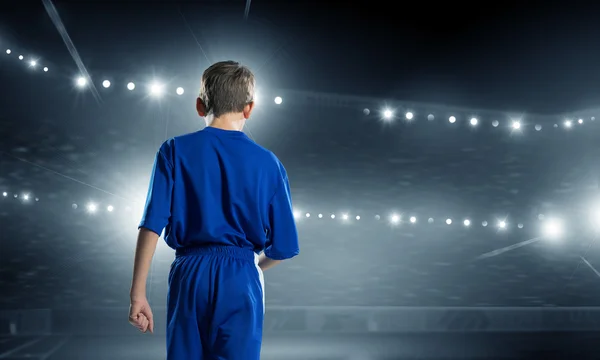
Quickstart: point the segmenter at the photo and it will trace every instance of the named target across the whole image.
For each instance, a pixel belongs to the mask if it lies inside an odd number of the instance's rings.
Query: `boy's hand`
[[[129,322],[139,330],[144,333],[148,332],[153,333],[154,328],[153,315],[149,304],[146,297],[141,298],[131,299],[129,315]]]

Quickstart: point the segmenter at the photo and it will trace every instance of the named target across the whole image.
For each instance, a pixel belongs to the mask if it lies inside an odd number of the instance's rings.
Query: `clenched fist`
[[[149,304],[146,297],[142,298],[137,298],[131,301],[129,313],[129,322],[139,330],[144,333],[148,331],[153,334],[154,326],[153,315]]]

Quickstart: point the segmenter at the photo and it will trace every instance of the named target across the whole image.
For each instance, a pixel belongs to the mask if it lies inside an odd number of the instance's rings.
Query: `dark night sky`
[[[600,113],[583,112],[584,123],[566,131],[561,123],[579,110],[599,108],[600,24],[591,5],[544,2],[452,2],[445,6],[432,2],[307,2],[254,0],[248,22],[243,19],[244,1],[144,2],[55,2],[56,8],[101,97],[72,86],[79,70],[40,1],[0,4],[0,190],[21,196],[26,190],[41,200],[30,204],[0,198],[0,293],[9,295],[0,306],[126,306],[137,218],[124,210],[143,201],[155,151],[165,139],[203,127],[193,107],[201,73],[211,62],[232,58],[249,65],[257,74],[259,93],[266,98],[247,125],[251,137],[280,156],[289,172],[296,206],[306,212],[362,214],[362,219],[349,225],[312,218],[299,221],[303,255],[266,277],[269,305],[495,305],[540,306],[598,304],[597,277],[578,261],[590,238],[588,209],[598,193],[598,132]],[[562,216],[570,225],[568,245],[554,246],[539,242],[484,261],[472,261],[479,255],[539,236],[539,213]],[[151,296],[156,303],[164,302],[165,279],[172,254],[163,248],[158,256]],[[171,94],[158,102],[145,96],[142,85],[154,78],[168,82]],[[382,219],[395,210],[418,216],[418,224],[391,229]],[[387,125],[376,115],[385,102],[398,106],[399,118]],[[88,201],[114,205],[115,213],[86,214],[84,208]],[[31,70],[15,59],[18,53],[37,59],[51,71]],[[524,120],[522,129],[512,132],[508,121],[515,113]],[[492,224],[507,217],[511,230],[497,231]],[[403,109],[415,110],[413,122],[402,121]],[[281,94],[285,103],[276,107],[268,97]],[[467,125],[471,115],[482,120],[478,129]],[[124,87],[129,80],[141,85],[130,93]],[[460,225],[465,217],[477,225],[468,230]],[[99,86],[104,77],[114,82],[109,90]],[[186,88],[185,96],[174,96],[175,85]],[[598,253],[591,251],[589,263],[598,264]],[[448,124],[448,115],[457,115],[457,125]],[[453,217],[455,226],[442,225],[446,217]],[[36,297],[24,297],[23,290],[35,291]],[[5,46],[15,50],[11,57],[4,54]],[[426,120],[429,113],[436,114],[435,122]],[[371,108],[371,116],[362,115],[365,107]]]
[[[184,16],[212,62],[227,57],[241,58],[256,68],[268,63],[268,74],[271,85],[283,88],[316,90],[389,97],[416,101],[541,113],[552,113],[575,110],[594,105],[599,91],[596,67],[600,59],[597,43],[600,26],[594,18],[593,4],[575,6],[573,2],[489,2],[477,4],[461,1],[440,5],[427,2],[411,2],[395,8],[396,2],[352,2],[252,1],[250,21],[243,22],[244,1],[160,2],[55,2],[63,20],[86,65],[99,71],[112,71],[116,66],[120,69],[191,69],[199,72],[207,64],[180,14]],[[40,2],[27,1],[4,6],[0,17],[4,31],[19,42],[65,66],[74,65]]]

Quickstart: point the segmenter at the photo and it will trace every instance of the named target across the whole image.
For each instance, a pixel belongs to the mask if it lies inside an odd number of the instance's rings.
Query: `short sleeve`
[[[170,157],[171,149],[167,141],[161,148],[156,155],[145,206],[144,213],[138,228],[145,228],[159,235],[160,235],[169,222],[171,211],[171,202],[173,186],[173,166]]]
[[[289,181],[285,171],[282,167],[279,181],[279,185],[269,204],[269,229],[268,238],[265,250],[265,255],[269,258],[275,260],[283,260],[291,258],[299,254],[299,244],[298,235],[293,212]]]

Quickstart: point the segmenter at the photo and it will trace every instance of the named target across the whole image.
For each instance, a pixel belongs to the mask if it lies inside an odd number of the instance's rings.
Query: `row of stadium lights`
[[[158,82],[152,82],[149,87],[149,93],[151,96],[158,97],[162,96],[165,92],[164,89],[164,85]],[[88,85],[88,80],[84,77],[78,77],[76,80],[77,87],[83,89]],[[136,89],[136,85],[134,82],[130,82],[125,86],[128,90],[132,91]],[[103,87],[108,89],[113,85],[109,80],[105,80],[101,83]],[[174,91],[178,95],[183,95],[185,92],[184,88],[179,87]],[[280,105],[283,101],[282,97],[276,96],[274,99],[275,104]]]
[[[152,96],[161,96],[164,92],[164,86],[156,82],[149,85],[149,91]],[[382,118],[386,121],[393,121],[396,117],[394,111],[390,109],[384,109],[382,112]],[[78,77],[76,80],[77,87],[84,88],[88,85],[88,80],[84,77]],[[513,120],[511,126],[513,130],[520,130],[522,126],[521,121],[517,120]],[[404,118],[408,121],[412,121],[416,116],[413,112],[408,111],[404,114]],[[562,125],[568,129],[574,125],[575,120],[566,119]],[[469,124],[474,127],[480,124],[480,119],[473,117],[469,119]],[[136,83],[130,82],[125,86],[128,90],[132,91],[136,89]],[[29,60],[29,67],[36,68],[38,65],[38,61],[34,59]],[[105,88],[110,88],[113,84],[108,80],[104,80],[101,85]],[[186,92],[182,87],[178,87],[175,91],[177,95],[182,95]],[[283,101],[282,97],[278,96],[274,98],[275,104],[280,105]],[[447,121],[452,124],[457,122],[456,116],[450,116]],[[432,121],[436,118],[432,113],[427,116],[428,121]],[[499,127],[499,121],[493,119],[492,126]],[[536,123],[535,130],[542,131],[542,125]],[[576,124],[583,125],[584,121],[582,118],[576,120]],[[367,107],[363,111],[365,115],[369,115],[370,111]],[[13,50],[7,49],[6,54],[11,55]],[[18,60],[25,60],[23,55],[19,55]],[[43,67],[43,72],[49,72],[48,67]],[[595,117],[591,117],[590,120],[595,122]],[[555,129],[559,127],[559,124],[554,124]]]
[[[400,225],[402,222],[402,215],[393,213],[389,217],[389,222],[393,225]],[[505,229],[508,225],[506,221],[500,220],[497,225],[501,229]],[[342,221],[351,221],[351,216],[347,214],[342,214],[340,217]],[[467,219],[463,219],[463,225],[466,227],[470,227],[472,224],[471,220]],[[302,219],[302,214],[298,211],[294,211],[294,218],[298,220]],[[408,220],[412,224],[417,223],[417,216],[410,216]],[[448,225],[452,225],[453,221],[451,218],[447,218],[444,222]],[[480,224],[484,227],[487,227],[489,225],[487,221],[484,221]],[[312,217],[312,213],[305,213],[304,217],[308,218]],[[434,223],[434,218],[429,218],[427,223],[431,224]],[[332,219],[336,219],[336,214],[331,214],[328,216]],[[358,215],[353,218],[357,221],[361,220],[361,216]],[[381,215],[375,215],[375,220],[381,220]],[[316,216],[320,219],[325,217],[323,214],[319,214]],[[521,229],[525,226],[520,223],[516,226]]]
[[[390,109],[383,109],[382,116],[383,120],[388,121],[393,121],[396,117],[394,111]],[[521,130],[522,124],[520,120],[513,120],[511,123],[511,128],[516,131]],[[469,119],[469,124],[474,127],[479,125],[480,121],[477,117],[473,117]],[[416,115],[414,113],[409,111],[404,114],[404,116],[407,121],[412,121]],[[572,127],[575,121],[570,119],[566,119],[563,124],[564,127],[568,129]],[[451,116],[447,119],[449,123],[453,124],[457,122],[457,118],[455,116]],[[492,127],[498,127],[500,123],[498,120],[492,120]],[[426,117],[429,121],[433,121],[436,117],[432,114],[430,114]],[[542,130],[542,125],[536,123],[535,130],[538,131]],[[575,122],[580,125],[583,125],[584,121],[581,117]],[[370,110],[365,108],[363,111],[365,115],[370,115]],[[595,122],[595,117],[591,117],[590,120]],[[559,127],[558,124],[554,124],[555,129]]]
[[[544,215],[540,214],[537,219],[544,221],[542,230],[545,237],[554,238],[561,236],[563,233],[563,222],[558,218],[550,218],[546,219]],[[597,208],[592,210],[591,219],[596,230],[600,230],[600,205]],[[389,225],[396,226],[403,224],[403,219],[401,214],[394,213],[388,216]],[[14,199],[20,199],[24,202],[29,202],[33,200],[39,203],[39,198],[33,197],[29,194],[21,194],[23,195],[13,194]],[[98,204],[91,202],[85,206],[86,211],[91,214],[97,213],[101,208]],[[299,221],[303,218],[311,218],[312,214],[308,212],[303,215],[299,210],[294,210],[294,218]],[[509,226],[506,220],[498,220],[495,227],[499,230],[506,230]],[[352,217],[348,214],[341,214],[340,219],[344,222],[350,222]],[[469,219],[464,219],[462,223],[464,227],[468,228],[472,226],[473,222]],[[410,216],[407,221],[411,224],[416,224],[418,221],[416,216]],[[109,214],[117,210],[111,205],[107,205],[105,209]],[[447,218],[444,223],[451,226],[454,222],[453,219]],[[487,221],[482,221],[480,226],[485,227],[490,225]],[[325,214],[319,213],[316,218],[322,219],[325,218]],[[1,197],[5,198],[9,197],[8,192],[3,192]],[[428,218],[427,223],[434,224],[434,218]],[[521,222],[516,225],[521,230],[525,227]],[[374,220],[381,221],[381,215],[376,215]],[[358,215],[353,218],[357,221],[361,220],[361,216]],[[338,217],[334,214],[328,216],[333,220]],[[79,207],[77,204],[72,204],[72,208],[75,210]],[[131,208],[126,206],[125,211],[131,211]]]
[[[389,216],[389,220],[392,225],[398,225],[402,223],[402,217],[398,214],[393,214]],[[87,203],[86,208],[87,212],[92,213],[98,212],[100,206],[95,203]],[[19,198],[25,202],[31,201],[32,197],[28,194],[22,194],[20,197],[17,193],[12,196],[16,199]],[[507,228],[508,224],[502,220],[497,223],[498,228],[503,229]],[[346,214],[342,214],[339,218],[343,221],[351,221],[350,215]],[[294,211],[294,217],[299,221],[302,217],[300,211]],[[471,220],[466,219],[462,222],[465,227],[469,227],[472,225]],[[416,216],[411,216],[408,221],[412,224],[418,223]],[[107,213],[115,211],[115,207],[109,204],[106,208]],[[445,220],[446,225],[451,225],[454,221],[449,218]],[[481,225],[485,227],[489,226],[487,221],[483,221]],[[332,219],[336,219],[336,214],[331,214],[328,216]],[[3,192],[2,195],[5,198],[9,196],[8,192]],[[311,213],[305,213],[304,217],[311,218]],[[324,218],[324,214],[319,214],[316,216],[320,219]],[[356,216],[353,218],[357,221],[361,220],[361,216]],[[525,225],[519,223],[517,228],[522,229]],[[376,214],[375,219],[377,220],[381,220],[381,216]],[[434,218],[429,218],[428,221],[430,224],[434,222]],[[72,204],[73,209],[77,209],[78,205],[76,204]],[[39,198],[34,198],[37,203]],[[539,219],[543,219],[542,214]],[[131,210],[129,207],[125,210]]]
[[[28,61],[29,65],[29,66],[33,68],[37,68],[38,66],[39,65],[37,60],[33,59]],[[11,55],[12,54],[12,50],[10,49],[6,49],[6,51],[5,51],[7,55]],[[19,55],[18,58],[21,62],[22,61],[25,59],[23,55]],[[44,67],[42,68],[44,72],[48,72],[49,70],[49,68],[48,67]]]
[[[160,96],[164,94],[164,85],[156,82],[149,85],[149,91],[150,95],[155,96]],[[88,85],[88,81],[85,77],[81,76],[75,80],[76,87],[84,89]],[[31,68],[37,68],[39,65],[38,60],[32,59],[27,62]],[[128,82],[126,86],[128,90],[132,91],[136,89],[136,84],[133,82]],[[112,83],[108,80],[102,80],[102,86],[107,89],[111,87]],[[282,104],[283,100],[279,95],[273,99],[276,105]],[[182,87],[178,87],[175,91],[177,95],[182,95],[186,92]],[[19,54],[18,59],[22,61],[25,60],[25,56]],[[12,50],[10,49],[6,49],[6,54],[11,56]],[[46,67],[42,67],[44,72],[48,72],[50,68]]]
[[[149,93],[153,96],[158,97],[164,94],[164,85],[157,82],[155,82],[149,85]],[[394,111],[390,109],[384,109],[382,112],[382,118],[386,121],[391,121],[396,118]],[[76,79],[76,85],[80,88],[84,88],[87,86],[88,82],[85,77],[80,77]],[[522,125],[519,120],[513,120],[511,126],[513,130],[520,130]],[[415,117],[414,113],[409,111],[404,114],[406,121],[412,121]],[[469,119],[469,124],[474,127],[478,125],[480,121],[475,116]],[[566,129],[573,127],[574,120],[566,119],[563,124]],[[283,103],[283,98],[277,95],[274,99],[274,103],[278,105]],[[108,88],[112,85],[109,80],[105,80],[101,83],[104,88]],[[177,95],[183,95],[185,91],[182,87],[178,87],[175,91]],[[131,91],[135,89],[136,87],[135,83],[129,82],[126,87]],[[457,118],[453,115],[448,118],[449,123],[453,124],[457,122]],[[432,121],[436,118],[432,113],[427,116],[428,121]],[[499,121],[493,119],[492,126],[497,127],[499,126]],[[537,131],[542,130],[542,125],[538,124],[534,126]],[[584,120],[581,118],[576,121],[580,125],[584,124]],[[363,112],[367,115],[370,114],[370,110],[365,108]],[[595,117],[590,117],[591,121],[595,121]],[[554,124],[554,128],[558,128],[558,124]]]

